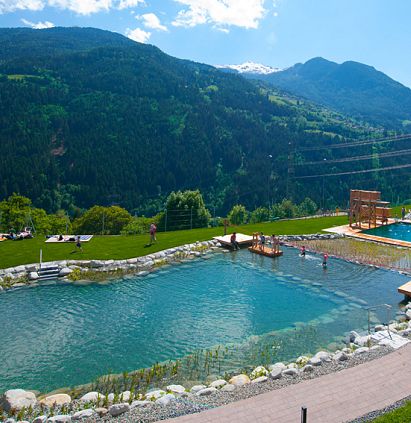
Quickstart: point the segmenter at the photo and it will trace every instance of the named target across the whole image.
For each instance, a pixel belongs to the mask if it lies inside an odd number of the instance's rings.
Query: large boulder
[[[81,397],[79,401],[85,403],[92,402],[96,402],[104,398],[104,395],[101,394],[97,392],[90,392]]]
[[[167,394],[166,393],[164,390],[154,390],[147,393],[146,392],[146,396],[147,400],[153,401],[158,399],[159,398]]]
[[[252,380],[251,383],[254,384],[262,383],[267,381],[268,379],[268,377],[266,376],[261,376],[257,378]]]
[[[39,278],[39,276],[37,272],[35,271],[31,271],[33,272],[30,272],[28,276],[29,280],[38,280]]]
[[[44,405],[48,407],[57,406],[55,405],[59,406],[71,403],[71,398],[69,395],[65,394],[55,394],[57,395],[52,395],[45,398],[39,401],[42,405]]]
[[[229,383],[238,387],[238,386],[242,386],[251,383],[250,379],[247,375],[243,374],[242,374],[234,376],[230,379]]]
[[[220,391],[225,392],[232,392],[236,390],[236,386],[231,384],[227,384],[223,386],[220,390]]]
[[[185,393],[186,392],[184,386],[180,385],[169,385],[166,387],[167,391],[171,392],[171,393],[180,395]]]
[[[108,410],[108,413],[113,417],[115,417],[130,411],[130,405],[127,403],[121,403],[119,404],[111,405]]]
[[[219,391],[218,390],[217,388],[210,387],[201,390],[196,393],[197,396],[207,396],[212,394]]]
[[[195,385],[191,388],[190,392],[195,394],[196,393],[208,387],[205,385]]]
[[[60,270],[59,275],[60,277],[64,277],[67,276],[73,272],[73,270],[67,267],[65,267]]]
[[[87,409],[76,412],[72,417],[72,420],[81,420],[97,416],[97,412],[95,410],[91,409]]]
[[[165,406],[169,405],[170,403],[176,399],[174,395],[170,394],[166,394],[155,401],[155,403],[160,405]]]
[[[269,372],[268,371],[265,367],[261,366],[257,366],[252,372],[251,371],[250,378],[253,379],[259,378],[259,377],[268,375]]]
[[[47,419],[47,423],[71,423],[71,416],[69,415],[58,415],[56,416],[50,417]]]
[[[220,379],[212,382],[209,386],[209,387],[213,387],[219,389],[226,385],[228,383],[224,380],[222,379]]]
[[[282,376],[282,371],[286,369],[284,369],[280,367],[273,367],[273,368],[270,373],[270,378],[275,379],[273,380],[280,379]]]
[[[149,406],[150,406],[154,403],[152,401],[142,400],[137,400],[132,402],[130,407],[131,409],[138,408],[143,408]]]
[[[288,368],[284,370],[283,370],[282,374],[285,375],[291,376],[295,377],[298,376],[299,372],[300,371],[296,368]]]
[[[9,390],[4,393],[0,400],[0,404],[3,409],[7,412],[11,410],[19,411],[23,408],[34,407],[38,404],[34,393],[30,392],[20,389],[12,389],[14,390]]]

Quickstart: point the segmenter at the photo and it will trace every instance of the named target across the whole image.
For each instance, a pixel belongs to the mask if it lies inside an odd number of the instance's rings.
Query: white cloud
[[[11,12],[18,10],[27,10],[38,11],[44,9],[44,0],[0,0],[0,14]]]
[[[266,11],[264,7],[265,0],[173,0],[187,7],[180,11],[173,23],[174,26],[193,27],[200,24],[210,23],[219,26],[235,26],[255,29],[259,27],[259,22],[264,16]]]
[[[142,43],[146,43],[149,39],[151,35],[151,33],[145,31],[140,28],[136,28],[135,30],[127,29],[125,34],[126,36],[134,41]]]
[[[161,24],[160,19],[153,13],[148,13],[140,16],[136,16],[136,19],[142,20],[145,27],[148,28],[155,30],[164,31],[168,31],[167,27]]]
[[[145,4],[144,0],[0,0],[0,14],[12,12],[19,10],[23,10],[38,11],[44,9],[46,6],[59,8],[65,10],[69,10],[82,15],[87,15],[103,11],[107,11],[111,9],[117,9],[121,10],[134,7]]]
[[[140,5],[140,4],[144,6],[145,2],[144,0],[119,0],[117,7],[120,10],[136,7]]]
[[[27,20],[25,19],[21,19],[21,22],[26,25],[29,26],[34,29],[43,29],[52,28],[56,26],[51,22],[47,21],[35,23]]]

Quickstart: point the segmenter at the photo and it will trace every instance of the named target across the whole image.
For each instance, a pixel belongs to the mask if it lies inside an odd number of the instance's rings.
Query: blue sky
[[[34,27],[61,26],[90,26],[118,32],[136,40],[156,45],[165,52],[174,56],[211,64],[236,64],[251,61],[282,68],[319,56],[338,62],[353,60],[371,65],[411,88],[411,28],[411,0],[397,0],[390,2],[386,0],[0,0],[0,27],[30,26]]]

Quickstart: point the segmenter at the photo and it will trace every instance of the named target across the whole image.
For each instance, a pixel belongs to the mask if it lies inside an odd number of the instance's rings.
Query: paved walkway
[[[411,394],[411,343],[404,347],[379,359],[351,368],[276,390],[200,413],[167,420],[171,423],[213,423],[217,422],[232,423],[258,422],[267,423],[300,423],[301,405],[308,406],[308,423],[342,423],[361,416],[375,410],[383,408]]]

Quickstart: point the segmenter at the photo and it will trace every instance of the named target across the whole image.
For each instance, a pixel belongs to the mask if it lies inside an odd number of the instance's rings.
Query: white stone
[[[127,402],[129,401],[131,396],[131,392],[129,391],[126,391],[122,392],[119,396],[119,400],[123,402]]]
[[[96,402],[104,398],[104,395],[101,394],[97,392],[90,392],[81,397],[79,401],[84,403],[91,402]]]
[[[146,398],[149,400],[156,400],[161,397],[167,394],[166,393],[164,390],[155,390],[147,393],[146,394]]]
[[[133,401],[130,407],[131,409],[138,408],[143,408],[149,406],[150,406],[154,403],[151,401],[144,400],[146,401],[139,400],[135,400],[137,401]]]
[[[293,376],[294,377],[298,375],[299,374],[299,370],[295,368],[290,368],[283,370],[282,374],[285,375]]]
[[[305,373],[311,372],[315,369],[314,368],[312,365],[308,364],[306,365],[303,367],[302,367],[301,371]]]
[[[262,366],[258,366],[251,372],[250,377],[251,379],[255,379],[261,376],[265,376],[269,373],[267,369],[266,368]]]
[[[185,387],[181,385],[168,385],[166,388],[166,390],[172,392],[170,393],[178,394],[182,394],[186,392]]]
[[[73,270],[67,267],[65,267],[60,270],[59,275],[61,277],[67,276],[73,272]]]
[[[190,389],[191,394],[192,393],[196,393],[208,387],[205,385],[196,385],[194,386]]]
[[[328,352],[322,351],[320,351],[316,353],[313,358],[317,358],[321,360],[323,362],[331,361],[330,354]],[[309,364],[314,364],[312,363],[311,362],[311,358],[309,361]]]
[[[359,336],[355,338],[354,343],[362,347],[367,346],[370,344],[371,340],[370,336]]]
[[[279,369],[284,370],[288,367],[283,363],[281,362],[278,362],[274,364],[269,366],[269,371],[271,371],[275,369]]]
[[[7,390],[0,399],[0,404],[6,412],[12,409],[19,411],[24,407],[25,408],[31,407],[35,407],[37,403],[36,397],[35,397],[34,393],[30,392],[20,389]]]
[[[170,403],[176,399],[173,394],[166,394],[155,401],[155,403],[160,405],[165,406],[169,405]]]
[[[275,379],[273,380],[280,379],[282,376],[282,371],[286,369],[284,369],[280,367],[273,367],[273,368],[270,373],[270,378]]]
[[[30,272],[28,276],[29,278],[29,280],[38,280],[39,278],[39,276],[37,272],[33,271],[31,272]]]
[[[361,347],[359,348],[354,351],[354,355],[360,355],[365,353],[369,351],[369,348],[367,347]]]
[[[195,394],[198,396],[207,396],[219,391],[215,388],[211,387],[200,390]]]
[[[71,416],[69,415],[56,415],[58,416],[49,417],[47,420],[48,423],[70,423],[71,421]]]
[[[115,394],[113,393],[109,393],[111,394],[108,394],[107,398],[110,403],[112,403],[114,400]]]
[[[220,391],[225,392],[232,392],[236,390],[236,386],[231,384],[227,384],[223,386],[220,390]]]
[[[266,376],[261,376],[257,378],[252,380],[251,383],[254,384],[262,383],[267,381],[268,379],[268,377]]]
[[[98,414],[92,409],[85,409],[87,410],[82,410],[77,412],[72,416],[72,420],[80,420],[92,417]]]
[[[210,387],[216,388],[219,389],[226,385],[227,383],[228,382],[222,379],[220,379],[212,382],[209,386]]]
[[[118,404],[115,404],[110,406],[108,410],[108,412],[111,416],[115,417],[130,411],[130,405],[127,403],[122,403]]]
[[[242,386],[251,383],[250,379],[247,375],[243,374],[242,374],[234,376],[230,379],[229,383],[234,385],[238,387],[238,386]]]

